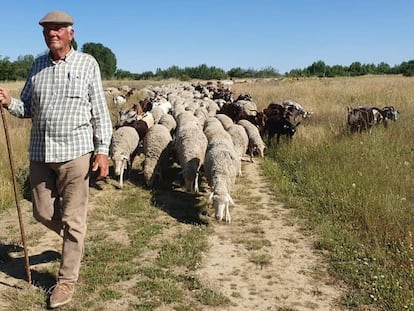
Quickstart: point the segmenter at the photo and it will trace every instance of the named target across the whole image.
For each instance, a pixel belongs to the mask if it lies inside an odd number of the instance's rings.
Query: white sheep
[[[199,192],[198,183],[199,171],[204,162],[205,154],[208,142],[199,123],[197,118],[191,114],[184,112],[178,116],[179,117],[175,134],[174,148],[181,168],[180,174],[182,174],[184,181],[186,190],[190,192],[197,193]]]
[[[237,121],[237,124],[242,125],[245,129],[247,133],[249,140],[248,152],[250,156],[251,161],[253,162],[253,157],[255,152],[257,152],[258,153],[260,157],[264,157],[264,151],[266,147],[265,143],[263,141],[258,128],[249,121],[244,119]]]
[[[209,117],[205,122],[205,123],[203,131],[207,138],[209,143],[214,140],[216,141],[219,140],[223,140],[227,141],[228,144],[232,143],[232,140],[230,135],[224,128],[221,122],[215,117]]]
[[[159,124],[154,124],[148,131],[144,139],[144,145],[143,152],[145,157],[143,163],[143,171],[145,182],[148,187],[154,186],[153,185],[157,176],[162,180],[162,173],[169,158],[171,149],[172,139],[169,129],[163,125]]]
[[[123,177],[125,169],[128,172],[137,153],[138,146],[139,140],[139,136],[136,130],[132,127],[127,126],[123,126],[118,128],[113,134],[110,147],[110,156],[113,162],[115,176],[119,176],[119,187],[122,188],[123,186]]]
[[[233,120],[227,115],[220,113],[219,113],[215,115],[215,116],[222,124],[225,130],[226,130],[231,126],[234,124]]]
[[[152,113],[154,120],[155,124],[159,122],[160,118],[165,114],[165,112],[162,108],[158,107],[154,107],[148,112]]]
[[[245,129],[242,125],[236,124],[231,124],[227,129],[227,131],[230,135],[232,139],[234,146],[234,148],[237,153],[240,157],[240,164],[239,169],[238,176],[242,176],[241,163],[242,160],[246,154],[248,150],[249,140],[249,138]]]
[[[256,116],[258,111],[257,106],[252,100],[247,100],[239,99],[234,102],[235,105],[240,107],[242,115],[243,114],[249,116]]]
[[[126,103],[126,101],[127,101],[125,96],[123,95],[116,95],[118,96],[114,96],[113,99],[113,103],[117,105],[120,105]]]
[[[209,114],[206,108],[204,107],[199,107],[195,110],[194,115],[197,119],[198,117],[199,123],[202,126],[204,126],[205,122],[209,116]]]
[[[177,124],[175,118],[170,114],[165,114],[163,115],[162,115],[158,122],[158,124],[164,125],[166,127],[172,132],[176,129]]]
[[[227,224],[231,222],[231,218],[229,208],[230,205],[234,205],[234,202],[231,196],[231,191],[233,190],[239,168],[240,159],[233,147],[224,140],[213,140],[208,144],[204,164],[204,170],[208,184],[211,188],[211,193],[208,199],[213,201],[213,205],[215,210],[215,218],[220,221],[224,218]]]

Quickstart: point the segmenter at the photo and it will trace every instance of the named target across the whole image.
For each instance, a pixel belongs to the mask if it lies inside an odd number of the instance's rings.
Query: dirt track
[[[234,311],[269,310],[312,310],[327,311],[344,310],[338,302],[343,291],[327,274],[322,255],[317,253],[313,247],[313,237],[306,234],[292,217],[289,210],[283,207],[269,190],[264,179],[260,174],[259,163],[243,162],[243,175],[237,183],[234,197],[236,206],[231,208],[232,224],[217,223],[213,225],[213,234],[209,237],[210,249],[196,273],[205,284],[229,298],[232,304],[226,308],[221,307],[217,308],[210,307],[205,310],[229,310]],[[35,232],[42,235],[41,243],[30,247],[31,254],[40,254],[37,258],[37,267],[47,264],[49,257],[58,255],[53,252],[43,252],[50,249],[50,245],[55,245],[55,250],[59,251],[60,241],[56,235],[47,231],[31,219],[31,210],[29,202],[24,202],[23,207],[23,219],[27,225],[26,232]],[[4,264],[0,260],[0,291],[15,287],[19,290],[24,290],[24,272],[22,258],[16,258],[13,262]],[[10,231],[12,235],[18,237],[17,215],[14,209],[1,216],[0,227]],[[0,297],[0,310],[9,310],[6,301]],[[92,194],[91,205],[95,201]]]

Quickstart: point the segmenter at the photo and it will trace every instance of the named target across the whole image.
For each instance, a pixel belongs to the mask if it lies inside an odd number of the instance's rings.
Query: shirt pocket
[[[81,98],[85,95],[86,89],[84,78],[79,74],[69,72],[68,75],[68,81],[66,93],[66,96],[70,98]]]

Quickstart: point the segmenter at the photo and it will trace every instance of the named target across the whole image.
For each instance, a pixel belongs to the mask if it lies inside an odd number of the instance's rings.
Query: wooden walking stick
[[[17,209],[20,228],[21,235],[23,246],[25,258],[25,264],[27,279],[28,283],[31,284],[31,276],[29,258],[26,243],[21,211],[18,197],[18,193],[16,184],[16,180],[13,162],[12,149],[11,149],[9,136],[7,124],[4,109],[0,102],[0,108],[3,124],[5,135],[8,153],[10,166],[13,185],[15,201]]]

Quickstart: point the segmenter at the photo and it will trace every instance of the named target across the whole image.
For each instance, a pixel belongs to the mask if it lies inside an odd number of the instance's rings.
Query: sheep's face
[[[212,192],[211,198],[213,202],[213,206],[215,210],[215,216],[216,220],[220,221],[224,218],[227,223],[230,223],[231,219],[229,209],[230,204],[234,205],[233,199],[231,198],[230,194],[226,193],[221,194],[216,192]]]
[[[122,154],[117,154],[113,156],[112,155],[112,159],[114,168],[114,172],[115,176],[119,176],[123,170],[127,169],[127,165],[128,157]]]

